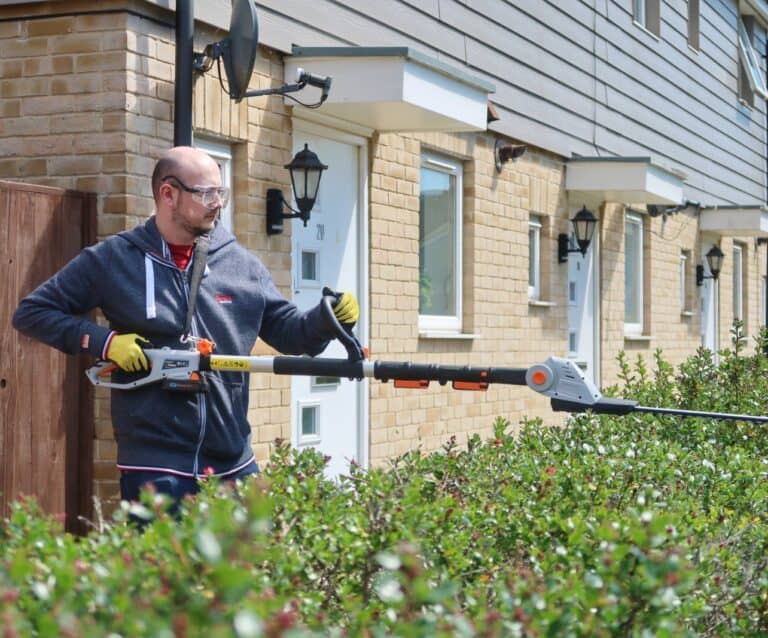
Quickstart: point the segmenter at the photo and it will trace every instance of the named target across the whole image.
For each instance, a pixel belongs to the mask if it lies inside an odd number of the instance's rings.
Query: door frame
[[[588,250],[592,253],[591,266],[592,285],[585,291],[585,304],[587,295],[592,295],[593,314],[592,319],[593,343],[592,354],[593,359],[592,380],[595,385],[599,387],[600,383],[602,363],[601,358],[601,298],[600,291],[601,285],[600,272],[600,222],[598,222]],[[566,307],[568,303],[569,293],[567,288],[570,277],[566,275]],[[568,234],[570,239],[572,232],[572,226],[569,220],[568,227]],[[566,343],[568,343],[569,335],[567,332],[566,337]],[[570,263],[566,265],[566,269],[570,269]],[[570,348],[566,346],[566,351],[570,353]],[[566,321],[568,323],[567,313],[566,308]],[[570,324],[566,329],[570,331]]]
[[[364,321],[358,323],[356,327],[357,336],[364,347],[369,341],[370,312],[369,297],[370,284],[369,279],[369,246],[368,242],[369,222],[368,192],[369,186],[368,159],[368,138],[343,130],[303,119],[295,112],[292,122],[293,127],[292,144],[297,132],[309,135],[315,135],[358,147],[358,233],[357,242],[358,248],[357,263],[360,311]],[[368,380],[357,381],[358,405],[357,421],[358,459],[361,466],[367,469],[369,465],[369,448],[370,430],[369,426],[370,408]],[[296,410],[291,409],[291,421],[292,437],[297,431],[297,421]],[[292,270],[297,266],[292,260]]]

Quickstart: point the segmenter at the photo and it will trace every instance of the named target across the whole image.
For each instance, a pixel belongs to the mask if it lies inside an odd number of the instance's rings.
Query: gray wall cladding
[[[735,0],[700,0],[700,51],[688,47],[687,0],[662,0],[660,39],[633,23],[632,0],[337,0],[259,0],[261,42],[288,53],[293,43],[305,46],[355,45],[366,46],[409,46],[493,83],[498,91],[491,96],[501,118],[489,128],[510,137],[568,158],[574,155],[599,156],[650,156],[661,165],[687,173],[686,197],[707,204],[752,204],[765,202],[766,162],[766,104],[758,95],[752,109],[738,101],[739,60],[737,39],[738,9]],[[764,67],[766,46],[765,31],[755,27],[754,49]]]

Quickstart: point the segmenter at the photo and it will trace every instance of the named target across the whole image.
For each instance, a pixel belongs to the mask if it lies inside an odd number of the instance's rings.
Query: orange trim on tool
[[[214,346],[213,342],[207,339],[201,339],[197,344],[198,353],[204,356],[210,356],[214,350]]]
[[[197,372],[193,372],[191,373],[190,374],[189,379],[195,381],[200,381],[201,379],[201,377],[199,373]]]
[[[479,382],[453,381],[452,384],[453,389],[457,390],[480,391],[486,391],[488,387],[488,382],[483,381]]]
[[[531,380],[534,385],[541,385],[545,384],[548,380],[548,376],[545,372],[541,370],[537,370],[531,375]]]
[[[363,347],[363,348],[364,359],[368,360],[370,356],[370,352],[368,347]]]
[[[394,387],[398,388],[409,389],[426,389],[429,385],[429,380],[405,380],[395,379],[394,382]]]
[[[99,371],[98,376],[105,376],[109,374],[110,374],[118,369],[118,367],[115,363],[111,365],[106,367]]]

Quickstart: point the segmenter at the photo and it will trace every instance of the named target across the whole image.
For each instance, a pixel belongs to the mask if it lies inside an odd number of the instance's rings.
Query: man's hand
[[[149,367],[148,361],[143,350],[144,347],[150,347],[151,343],[136,333],[131,333],[122,335],[116,334],[112,336],[106,353],[107,359],[113,362],[124,371],[131,372],[147,371]]]
[[[323,294],[333,296],[336,300],[332,305],[334,314],[340,323],[348,330],[354,327],[359,317],[360,311],[358,300],[354,294],[350,292],[345,292],[341,293],[332,291],[327,287],[323,289]]]

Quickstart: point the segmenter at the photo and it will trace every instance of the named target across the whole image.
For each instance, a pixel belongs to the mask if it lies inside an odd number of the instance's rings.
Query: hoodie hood
[[[128,231],[120,232],[118,236],[139,248],[144,254],[145,280],[145,318],[154,320],[157,312],[156,303],[154,262],[156,262],[165,267],[176,268],[170,249],[167,243],[162,237],[158,229],[155,214],[149,218],[145,224]],[[211,240],[207,254],[212,254],[223,247],[235,241],[234,236],[217,221],[209,235]],[[207,263],[202,277],[208,276],[209,270]],[[190,269],[194,261],[193,258],[187,265],[186,270]]]
[[[121,232],[118,236],[135,245],[143,252],[161,259],[170,260],[170,254],[167,244],[160,234],[156,220],[156,216],[152,215],[146,223],[133,229]],[[211,241],[208,253],[213,253],[230,243],[235,242],[235,237],[217,220],[213,230],[209,234]]]

